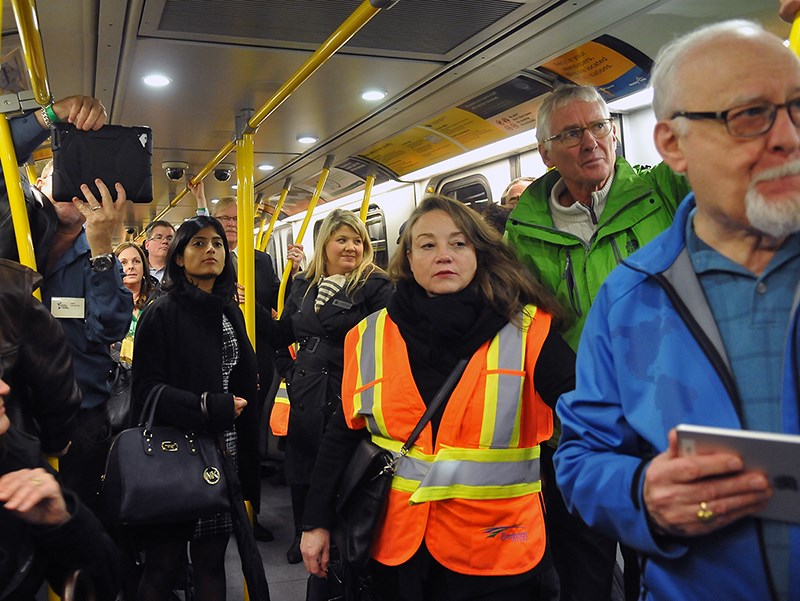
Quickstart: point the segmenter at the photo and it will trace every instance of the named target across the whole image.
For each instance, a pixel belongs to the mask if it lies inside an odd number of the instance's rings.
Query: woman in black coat
[[[235,276],[223,228],[215,218],[198,216],[183,223],[177,232],[167,257],[165,293],[143,311],[136,331],[133,370],[133,415],[139,415],[150,390],[159,383],[167,384],[157,405],[156,422],[196,431],[224,434],[227,449],[238,461],[238,472],[245,498],[258,505],[260,485],[256,451],[258,418],[256,405],[257,367],[255,355],[246,333],[243,315],[234,300]],[[138,600],[168,599],[178,571],[183,566],[186,542],[191,540],[195,597],[199,601],[224,598],[226,590],[224,556],[231,529],[230,514],[200,520],[199,533],[192,539],[196,521],[140,529],[145,547],[146,564],[138,595]]]
[[[394,289],[386,274],[373,263],[373,249],[367,229],[354,212],[336,209],[324,219],[315,245],[316,251],[308,270],[297,275],[281,318],[277,322],[262,318],[258,321],[260,333],[267,337],[272,347],[277,349],[298,342],[299,346],[294,364],[285,377],[291,406],[288,428],[285,467],[287,480],[290,485],[296,537],[287,554],[288,563],[298,563],[303,560],[298,547],[302,530],[302,517],[311,473],[325,426],[333,411],[340,406],[343,365],[344,339],[347,332],[368,315],[386,306]]]

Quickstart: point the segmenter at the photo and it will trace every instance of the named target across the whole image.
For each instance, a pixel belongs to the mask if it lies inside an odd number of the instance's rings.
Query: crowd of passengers
[[[345,570],[347,598],[394,601],[800,599],[800,525],[759,516],[775,493],[771,481],[729,450],[688,457],[679,453],[674,426],[685,423],[800,435],[796,294],[800,255],[800,61],[779,39],[751,21],[730,21],[702,27],[664,46],[653,66],[655,142],[664,162],[652,167],[631,165],[616,153],[617,130],[603,96],[591,86],[562,85],[548,95],[538,112],[536,137],[547,175],[509,184],[497,226],[459,201],[428,195],[408,217],[386,272],[376,265],[368,230],[353,212],[334,209],[323,220],[312,257],[296,244],[286,249],[293,275],[281,317],[275,313],[279,283],[269,255],[255,251],[256,351],[249,340],[239,303],[236,200],[222,198],[209,213],[202,184],[189,184],[199,211],[176,229],[166,220],[149,224],[143,248],[129,241],[112,248],[112,238],[125,216],[125,189],[96,181],[99,197],[83,185],[84,199],[52,200],[52,163],[26,191],[40,275],[14,262],[14,248],[2,246],[0,281],[0,601],[33,599],[45,579],[59,593],[75,571],[99,599],[168,600],[190,554],[193,599],[219,601],[226,597],[225,551],[232,535],[253,537],[234,512],[177,522],[122,527],[103,513],[98,494],[112,435],[108,409],[115,360],[133,369],[131,424],[136,422],[150,391],[165,384],[155,423],[214,433],[235,466],[243,498],[260,511],[259,424],[277,372],[289,396],[283,469],[291,497],[294,538],[286,559],[325,579],[338,557],[333,539],[337,485],[362,438],[397,453],[453,370],[463,369],[444,406],[428,423],[394,478],[365,571]],[[50,112],[80,129],[99,129],[107,117],[99,100],[75,96],[53,103]],[[17,153],[23,161],[49,135],[45,110],[10,120]],[[783,0],[781,15],[791,20],[800,0]],[[58,474],[45,462],[45,455],[59,458]]]

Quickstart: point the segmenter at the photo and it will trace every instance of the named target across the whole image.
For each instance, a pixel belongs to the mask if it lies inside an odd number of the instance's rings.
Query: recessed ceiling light
[[[153,74],[143,77],[144,83],[149,86],[154,87],[163,87],[168,85],[172,82],[171,78],[161,74]]]
[[[231,184],[231,189],[235,190],[239,189],[238,188],[237,184],[233,184],[232,186]]]
[[[361,96],[363,100],[372,101],[378,101],[384,99],[387,95],[386,91],[378,90],[368,90],[363,92]]]
[[[300,135],[297,137],[297,141],[302,144],[313,144],[317,142],[318,138],[314,136],[310,135]]]
[[[270,164],[261,164],[257,166],[260,171],[269,171],[274,170],[274,166]]]
[[[213,204],[217,204],[218,203],[220,199],[218,198],[214,198],[209,201]]]

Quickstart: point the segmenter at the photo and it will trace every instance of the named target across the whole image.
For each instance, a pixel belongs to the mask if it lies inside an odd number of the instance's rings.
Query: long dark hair
[[[529,272],[502,238],[500,234],[485,222],[477,212],[458,201],[442,195],[432,195],[423,199],[407,220],[397,248],[389,266],[389,274],[395,282],[402,280],[415,281],[407,255],[412,248],[412,230],[417,220],[427,213],[440,210],[448,214],[459,230],[474,247],[477,260],[477,269],[472,285],[476,286],[479,295],[499,314],[507,317],[512,323],[519,324],[521,312],[525,305],[532,304],[549,313],[557,324],[563,320],[564,312],[555,297]]]
[[[225,253],[225,262],[222,272],[215,280],[212,293],[226,300],[232,300],[235,294],[236,276],[223,226],[217,219],[209,216],[201,215],[189,219],[180,225],[170,246],[166,262],[166,268],[162,290],[167,291],[178,291],[192,285],[186,276],[185,269],[177,263],[177,257],[182,257],[186,247],[193,236],[206,227],[212,227],[222,240]]]

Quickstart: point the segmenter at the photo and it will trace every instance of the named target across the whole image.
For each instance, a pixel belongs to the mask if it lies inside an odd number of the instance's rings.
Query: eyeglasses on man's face
[[[546,138],[543,142],[546,143],[557,140],[564,146],[568,148],[575,147],[581,144],[584,136],[584,132],[588,131],[597,141],[609,135],[612,130],[612,120],[608,118],[590,124],[586,127],[570,128],[564,130],[558,134]]]
[[[224,224],[225,223],[237,223],[238,221],[238,217],[236,216],[230,216],[220,215],[216,217],[218,221],[219,221]]]
[[[156,234],[149,238],[150,240],[154,240],[158,242],[164,241],[164,240],[170,244],[174,237],[173,235],[168,235]]]
[[[735,137],[754,137],[762,135],[770,131],[776,120],[778,109],[786,109],[789,117],[795,127],[800,127],[800,96],[781,104],[776,104],[764,102],[741,106],[718,112],[675,111],[669,119],[674,119],[682,117],[692,120],[714,120],[723,122],[729,134]]]

